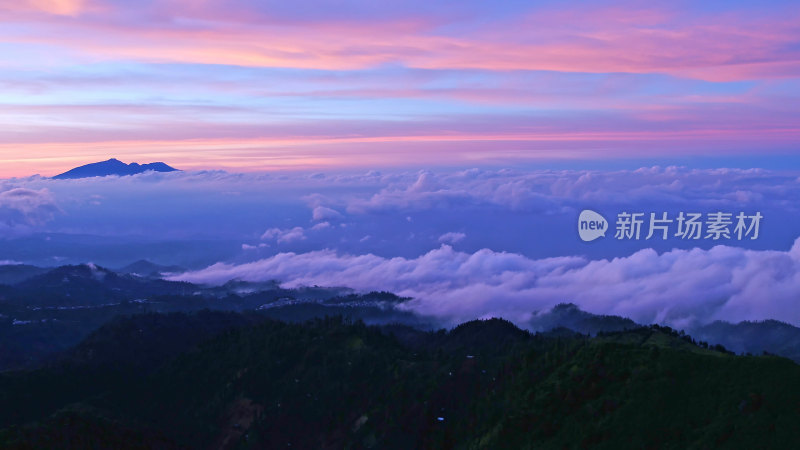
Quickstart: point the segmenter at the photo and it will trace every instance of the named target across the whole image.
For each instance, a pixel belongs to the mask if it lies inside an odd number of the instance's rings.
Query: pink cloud
[[[76,16],[86,9],[88,2],[87,0],[19,0],[21,1],[4,2],[0,6],[0,10],[9,10],[13,12],[37,12],[55,15],[68,16]]]
[[[662,73],[713,80],[729,80],[797,76],[800,72],[795,44],[798,38],[796,10],[783,10],[766,13],[746,11],[714,16],[690,16],[652,8],[630,11],[618,7],[558,9],[532,12],[522,19],[489,24],[461,34],[444,34],[438,31],[439,22],[422,17],[414,18],[402,17],[393,21],[317,20],[312,23],[278,22],[259,15],[256,23],[231,12],[229,4],[211,2],[198,9],[174,5],[174,9],[159,11],[172,22],[140,23],[119,19],[127,15],[125,10],[108,11],[94,18],[75,22],[51,21],[45,26],[32,25],[31,32],[19,32],[7,36],[7,41],[41,43],[70,48],[98,58],[149,61],[336,70],[369,68],[388,63],[431,69],[538,70],[600,73],[617,72],[640,73]],[[56,10],[73,11],[77,4],[65,1],[46,2]],[[174,25],[177,18],[188,19],[185,25]]]

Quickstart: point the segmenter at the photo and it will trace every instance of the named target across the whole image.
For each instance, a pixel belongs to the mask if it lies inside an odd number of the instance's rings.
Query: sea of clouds
[[[489,169],[347,173],[298,173],[234,174],[222,172],[149,173],[133,176],[58,181],[37,176],[0,181],[0,234],[4,239],[0,259],[50,265],[91,261],[113,267],[142,258],[161,263],[182,265],[190,270],[171,278],[215,285],[235,278],[253,281],[278,280],[287,286],[313,285],[346,286],[361,290],[387,290],[415,298],[406,307],[451,323],[477,317],[502,316],[521,324],[535,311],[570,301],[591,312],[622,315],[643,323],[660,322],[684,328],[718,319],[732,321],[774,318],[800,325],[800,242],[799,210],[800,182],[796,173],[750,169],[693,169],[678,167],[653,167],[634,170],[545,170]],[[618,241],[611,236],[587,244],[578,239],[576,218],[581,210],[589,208],[603,213],[612,222],[618,212],[759,212],[764,216],[759,240],[687,241],[681,239]]]
[[[171,279],[210,284],[221,284],[232,279],[251,281],[281,280],[286,287],[315,285],[328,286],[344,285],[363,291],[386,290],[414,298],[406,307],[420,313],[437,317],[451,324],[475,318],[503,317],[521,324],[529,320],[532,312],[547,309],[558,303],[571,302],[590,312],[628,317],[640,323],[666,323],[684,330],[716,320],[735,321],[777,318],[800,326],[800,243],[799,239],[789,251],[750,250],[728,246],[717,246],[710,249],[674,250],[660,254],[652,249],[644,249],[626,257],[593,260],[585,257],[561,257],[533,259],[517,254],[482,249],[473,253],[460,252],[445,244],[416,258],[386,258],[370,254],[354,255],[325,250],[302,253],[282,253],[250,263],[234,264],[217,263],[205,269],[172,276]]]

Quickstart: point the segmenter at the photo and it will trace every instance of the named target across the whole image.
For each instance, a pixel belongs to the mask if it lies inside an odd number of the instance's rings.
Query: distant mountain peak
[[[139,164],[135,162],[127,164],[115,158],[111,158],[107,160],[77,167],[53,177],[55,179],[74,179],[94,177],[101,177],[113,175],[122,176],[132,175],[148,171],[165,172],[170,172],[178,170],[162,162],[155,162],[144,164]]]

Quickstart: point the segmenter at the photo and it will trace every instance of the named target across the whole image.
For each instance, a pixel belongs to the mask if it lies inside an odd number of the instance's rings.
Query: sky
[[[800,115],[800,6],[790,1],[629,2],[625,1],[528,2],[442,1],[226,1],[1,0],[0,9],[0,177],[51,176],[80,164],[116,157],[127,162],[163,161],[186,170],[263,171],[529,165],[536,166],[633,168],[661,164],[780,168],[800,165],[797,155]]]
[[[800,326],[800,205],[800,3],[788,1],[635,2],[631,1],[366,1],[0,0],[0,264],[26,263],[47,266],[92,262],[115,269],[140,259],[186,268],[170,278],[214,285],[233,279],[277,280],[286,286],[341,285],[358,290],[387,290],[414,298],[405,307],[452,324],[471,318],[501,316],[523,325],[533,312],[571,301],[587,311],[686,328],[714,321],[778,319]],[[182,171],[72,180],[50,178],[73,167],[114,157],[126,162],[164,161]],[[635,213],[669,220],[662,239],[644,229],[639,240],[615,236],[622,216]],[[579,214],[591,209],[606,221],[606,235],[587,243],[579,238]],[[705,227],[696,240],[679,235],[679,217],[696,213]],[[729,236],[711,236],[711,216],[729,213]],[[737,216],[760,219],[757,237],[751,223],[736,237]]]

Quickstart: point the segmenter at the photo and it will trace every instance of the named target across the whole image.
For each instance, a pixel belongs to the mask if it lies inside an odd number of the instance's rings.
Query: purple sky
[[[635,160],[670,164],[700,157],[723,163],[729,158],[766,157],[774,167],[797,152],[800,133],[800,7],[793,1],[632,2],[338,1],[192,1],[24,0],[0,2],[0,176],[53,175],[76,165],[111,157],[142,162],[161,160],[185,169],[224,169],[238,171],[434,166]]]

